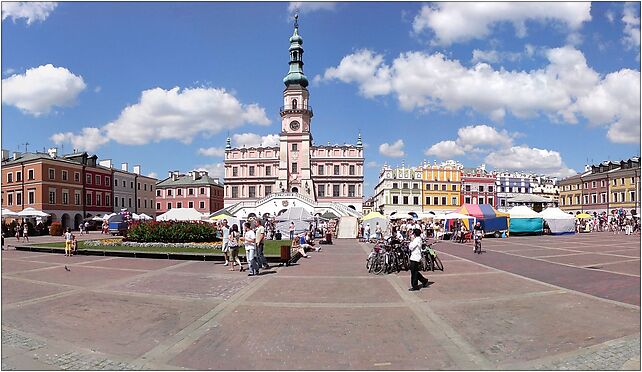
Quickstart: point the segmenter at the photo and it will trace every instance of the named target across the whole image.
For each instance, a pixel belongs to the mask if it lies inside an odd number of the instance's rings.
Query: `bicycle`
[[[474,237],[474,245],[473,252],[476,253],[481,254],[482,252],[482,246],[481,242],[482,238],[480,234],[475,234]]]
[[[420,262],[420,269],[423,271],[429,271],[427,270],[433,271],[438,270],[443,271],[444,269],[443,264],[436,251],[431,247],[435,244],[439,242],[437,241],[426,245],[426,247],[422,249],[422,258]]]

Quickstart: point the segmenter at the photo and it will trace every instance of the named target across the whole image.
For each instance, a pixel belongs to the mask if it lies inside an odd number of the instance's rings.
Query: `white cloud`
[[[322,80],[337,80],[358,85],[361,94],[369,98],[390,94],[396,96],[400,107],[407,111],[418,109],[423,111],[441,109],[452,111],[468,108],[485,114],[495,122],[501,122],[508,112],[519,118],[530,118],[539,115],[546,115],[550,120],[577,123],[579,114],[590,119],[590,108],[575,104],[598,94],[601,85],[606,84],[611,74],[640,73],[627,70],[621,70],[603,77],[589,66],[582,52],[570,46],[545,50],[544,54],[549,63],[542,68],[529,71],[508,71],[503,68],[495,69],[483,62],[469,68],[462,65],[459,61],[447,59],[442,53],[407,52],[400,55],[389,65],[384,62],[383,56],[368,50],[361,50],[343,58],[338,66],[327,69]],[[605,126],[615,126],[621,117],[634,117],[639,124],[639,99],[630,106],[628,97],[625,104],[616,102],[608,110],[608,120],[599,123]],[[617,96],[624,92],[628,93],[639,92],[632,98],[639,97],[640,81],[638,77],[614,84],[611,94]],[[534,53],[534,48],[527,49],[525,53]],[[598,103],[602,105],[610,104],[611,100]],[[608,136],[612,140],[620,137]]]
[[[635,5],[628,3],[624,7],[622,21],[624,24],[624,33],[625,35],[623,41],[625,45],[629,48],[640,48],[640,18],[638,15],[639,11],[637,9]]]
[[[521,145],[499,150],[491,153],[485,158],[485,162],[496,169],[509,170],[519,170],[559,177],[568,177],[576,174],[577,172],[567,167],[562,160],[560,153],[556,151],[535,148],[531,148],[525,145]]]
[[[403,140],[400,139],[392,144],[384,143],[379,146],[379,153],[385,156],[392,157],[403,157],[405,154],[403,150],[404,144]]]
[[[608,10],[605,14],[605,16],[610,23],[613,23],[615,19],[615,15],[612,10]]]
[[[149,177],[153,178],[158,179],[158,174],[155,172],[149,172],[147,175],[147,177]]]
[[[525,21],[557,21],[563,23],[571,30],[578,30],[583,23],[590,20],[590,2],[549,2],[545,3],[527,2],[522,3],[500,2],[463,3],[455,2],[444,2],[433,5],[424,5],[413,21],[413,29],[415,33],[419,33],[427,29],[431,29],[435,36],[432,43],[446,46],[456,42],[462,42],[474,39],[482,39],[488,37],[492,31],[492,27],[501,22],[509,22],[513,24],[518,37],[524,37],[527,33]]]
[[[309,13],[321,10],[326,10],[330,11],[334,10],[336,6],[336,2],[327,2],[305,1],[303,2],[289,2],[288,7],[288,13],[293,14],[298,11],[300,14]]]
[[[9,17],[15,22],[17,20],[21,18],[25,18],[28,25],[29,25],[36,21],[44,21],[57,6],[57,2],[2,2],[2,21]]]
[[[366,167],[369,168],[377,168],[382,166],[378,163],[379,162],[374,161],[370,161],[366,163]]]
[[[223,148],[211,147],[207,148],[199,148],[197,152],[199,155],[215,157],[223,157],[225,154],[225,149]]]
[[[123,144],[134,145],[141,145],[164,140],[177,140],[186,144],[190,143],[195,136],[210,136],[225,130],[233,129],[246,124],[268,125],[270,121],[267,117],[264,109],[255,104],[243,104],[234,96],[221,88],[195,88],[181,89],[176,87],[169,90],[158,88],[143,91],[139,102],[123,109],[118,118],[102,127],[100,131],[104,137],[103,144],[110,140]]]
[[[280,136],[277,134],[271,134],[263,136],[253,133],[245,133],[241,134],[234,134],[232,138],[235,147],[271,147],[278,146],[280,142]]]
[[[434,156],[445,159],[447,158],[451,158],[465,154],[463,148],[458,145],[455,141],[448,140],[439,142],[433,145],[429,148],[425,150],[424,154],[428,156]]]
[[[472,63],[486,62],[489,63],[498,63],[504,61],[508,61],[512,62],[519,61],[522,57],[522,53],[514,52],[502,52],[495,50],[485,50],[473,49],[473,56],[471,60]]]
[[[198,165],[196,169],[195,170],[203,171],[203,170],[207,171],[209,176],[213,178],[218,178],[223,179],[225,175],[225,170],[224,163],[214,163],[210,164]]]
[[[15,106],[26,113],[37,116],[49,113],[54,106],[68,106],[73,104],[78,96],[86,87],[83,78],[72,73],[67,69],[49,64],[29,69],[23,74],[15,74],[2,80],[2,103]]]
[[[469,150],[477,146],[488,146],[501,147],[510,146],[512,143],[512,135],[507,132],[506,130],[498,131],[494,128],[486,125],[478,125],[476,126],[468,126],[458,129],[458,135],[457,144],[461,146],[465,149]]]
[[[80,134],[75,134],[71,132],[53,134],[50,139],[56,144],[60,144],[66,142],[71,143],[74,149],[89,151],[94,151],[109,141],[102,130],[98,128],[88,127],[90,128],[83,128]]]
[[[94,92],[97,93],[101,92],[102,88],[101,86],[97,86],[94,88]]]

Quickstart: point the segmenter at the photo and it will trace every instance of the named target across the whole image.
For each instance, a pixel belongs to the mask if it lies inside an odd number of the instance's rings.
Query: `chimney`
[[[13,152],[13,160],[17,160],[20,157],[21,153],[19,152]]]
[[[584,170],[585,172],[590,171],[591,171],[591,166],[587,164],[586,163]]]
[[[101,160],[99,163],[99,165],[109,168],[112,168],[112,161],[111,159],[107,159],[105,160]]]
[[[8,160],[9,156],[9,152],[10,151],[2,149],[4,150],[1,150],[2,161]]]
[[[170,170],[169,172],[168,170],[168,177],[173,179],[173,176],[174,172]]]
[[[140,175],[141,166],[139,165],[135,165],[133,168],[133,173],[138,174],[136,175]]]
[[[172,180],[174,180],[174,181],[178,180],[180,173],[178,170],[176,170],[171,173]]]
[[[122,170],[127,172],[128,170],[128,163],[121,163],[121,170]]]
[[[54,159],[57,157],[57,148],[55,147],[51,148],[49,148],[48,151],[49,156]]]

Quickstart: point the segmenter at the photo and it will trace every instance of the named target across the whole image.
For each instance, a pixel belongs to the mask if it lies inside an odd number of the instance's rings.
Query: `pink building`
[[[156,185],[156,214],[159,215],[173,208],[193,208],[202,213],[213,213],[223,208],[223,188],[218,179],[211,178],[206,171],[199,171],[195,170],[182,175],[177,171],[170,171],[168,178],[158,182]]]
[[[232,148],[228,137],[225,154],[225,208],[233,207],[237,209],[245,206],[256,209],[260,206],[255,203],[274,194],[287,195],[290,199],[270,204],[269,213],[266,205],[260,208],[261,214],[274,214],[298,201],[316,212],[332,203],[343,205],[334,209],[342,209],[346,207],[358,212],[362,211],[364,161],[362,144],[360,134],[356,145],[333,145],[321,146],[313,144],[311,128],[311,120],[314,114],[309,102],[308,80],[303,73],[303,40],[298,34],[298,25],[295,20],[294,32],[290,40],[290,52],[289,71],[284,80],[283,105],[280,109],[281,123],[280,144],[274,147]]]
[[[486,171],[483,165],[481,167],[474,169],[466,168],[462,170],[462,185],[461,190],[462,198],[462,203],[473,204],[491,204],[495,209],[497,206],[497,200],[496,187],[495,183],[496,179],[495,175]]]

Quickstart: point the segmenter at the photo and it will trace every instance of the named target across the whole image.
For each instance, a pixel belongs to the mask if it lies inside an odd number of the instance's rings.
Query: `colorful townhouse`
[[[389,216],[399,213],[416,213],[422,211],[422,168],[418,167],[407,167],[402,163],[402,167],[392,168],[386,163],[380,173],[379,181],[375,189],[375,195],[373,201],[373,210],[374,210]]]
[[[453,211],[460,207],[462,202],[461,188],[463,164],[452,160],[448,160],[438,165],[435,161],[432,165],[425,163],[422,167],[423,185],[422,189],[423,193],[423,212],[446,212]]]
[[[496,208],[497,206],[497,198],[495,182],[496,178],[494,174],[487,171],[486,172],[485,165],[482,165],[477,168],[464,168],[462,171],[462,176],[461,197],[462,203],[469,204],[489,204]]]

